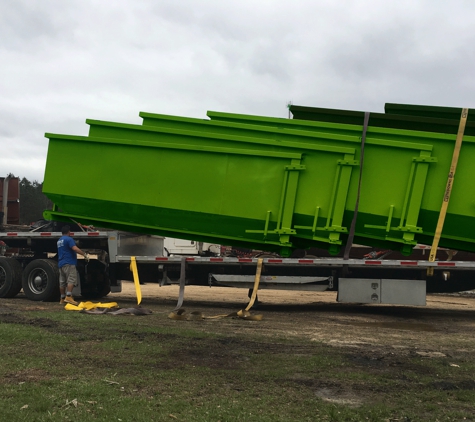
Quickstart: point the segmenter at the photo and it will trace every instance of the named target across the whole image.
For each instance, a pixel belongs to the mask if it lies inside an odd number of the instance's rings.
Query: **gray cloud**
[[[474,97],[475,83],[469,76],[475,60],[471,47],[474,39],[475,2],[467,0],[439,1],[435,0],[363,1],[297,0],[228,1],[206,0],[118,0],[114,2],[45,0],[5,0],[0,5],[0,149],[0,175],[10,173],[42,181],[48,143],[43,133],[52,132],[87,135],[86,118],[140,123],[138,111],[145,111],[205,118],[207,109],[282,117],[287,117],[286,103],[337,108],[382,111],[385,102],[396,102],[471,107]]]

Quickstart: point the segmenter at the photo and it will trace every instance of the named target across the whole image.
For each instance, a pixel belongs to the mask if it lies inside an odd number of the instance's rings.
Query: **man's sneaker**
[[[65,304],[66,302],[65,303],[65,298],[61,298],[59,303],[61,304]]]
[[[77,305],[78,305],[78,301],[77,303],[72,296],[66,296],[64,300],[64,303],[68,304]]]

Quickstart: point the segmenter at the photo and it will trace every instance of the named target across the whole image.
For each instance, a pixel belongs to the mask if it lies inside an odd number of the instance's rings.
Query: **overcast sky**
[[[42,182],[48,143],[45,132],[87,135],[86,118],[141,124],[140,111],[204,118],[208,110],[281,117],[287,117],[286,103],[311,106],[383,112],[385,102],[475,107],[475,0],[291,0],[1,0],[0,5],[0,177],[10,174]]]

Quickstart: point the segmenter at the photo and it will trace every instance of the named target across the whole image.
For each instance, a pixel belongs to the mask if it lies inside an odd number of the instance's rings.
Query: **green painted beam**
[[[410,119],[410,118],[430,121],[442,121],[447,125],[456,126],[455,132],[449,132],[452,133],[456,133],[462,110],[462,107],[450,107],[423,105],[405,104],[391,103],[385,103],[385,113],[403,119]],[[467,134],[472,134],[475,127],[475,114],[470,112],[467,118],[466,131]]]
[[[456,134],[461,113],[461,109],[442,107],[408,106],[404,105],[387,103],[385,106],[386,113],[371,112],[369,125],[372,127],[379,128],[408,130],[439,133],[446,134]],[[354,125],[360,125],[364,117],[364,111],[343,110],[292,105],[289,108],[294,119]],[[475,115],[467,122],[465,135],[475,136]]]

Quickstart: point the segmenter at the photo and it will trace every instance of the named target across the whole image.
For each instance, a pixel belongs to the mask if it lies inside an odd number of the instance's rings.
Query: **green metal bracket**
[[[359,161],[357,160],[338,160],[338,164],[340,165],[355,166],[359,166]]]
[[[429,157],[421,156],[419,157],[413,157],[413,162],[421,162],[434,163],[438,161],[439,160],[435,157]]]
[[[291,164],[284,167],[285,172],[278,214],[277,219],[276,229],[272,230],[268,230],[271,215],[271,211],[267,211],[265,226],[264,230],[246,230],[245,233],[260,233],[264,234],[264,240],[266,240],[268,235],[271,234],[278,235],[280,244],[284,246],[288,246],[291,245],[290,236],[296,234],[296,230],[291,228],[291,226],[297,193],[299,172],[306,169],[305,165],[301,165],[299,159],[292,159]]]
[[[300,233],[296,236],[309,238],[310,237],[315,240],[336,245],[341,245],[340,233],[348,233],[348,229],[340,224],[342,224],[351,176],[353,166],[359,166],[360,162],[354,159],[354,155],[350,154],[345,154],[344,159],[337,160],[337,167],[329,206],[329,210],[325,226],[317,226],[318,219],[321,207],[317,206],[315,210],[314,220],[312,226],[294,226],[295,229],[302,230],[311,230],[311,236]],[[327,237],[321,235],[317,235],[316,232],[324,232],[328,233]]]
[[[394,211],[394,205],[391,205],[390,208],[389,212],[388,221],[386,227],[386,232],[389,232],[391,227],[391,223]]]
[[[417,226],[417,222],[424,192],[429,164],[437,162],[437,157],[431,157],[429,151],[421,151],[419,157],[413,157],[409,178],[404,201],[402,208],[400,221],[398,226],[391,226],[395,205],[390,205],[388,220],[386,226],[370,225],[365,225],[365,228],[380,229],[387,232],[394,231],[403,233],[401,238],[386,236],[384,239],[409,245],[416,245],[415,235],[423,233],[423,229]]]
[[[305,170],[306,168],[306,166],[302,165],[287,165],[289,166],[285,166],[285,170],[288,171],[298,171]]]

